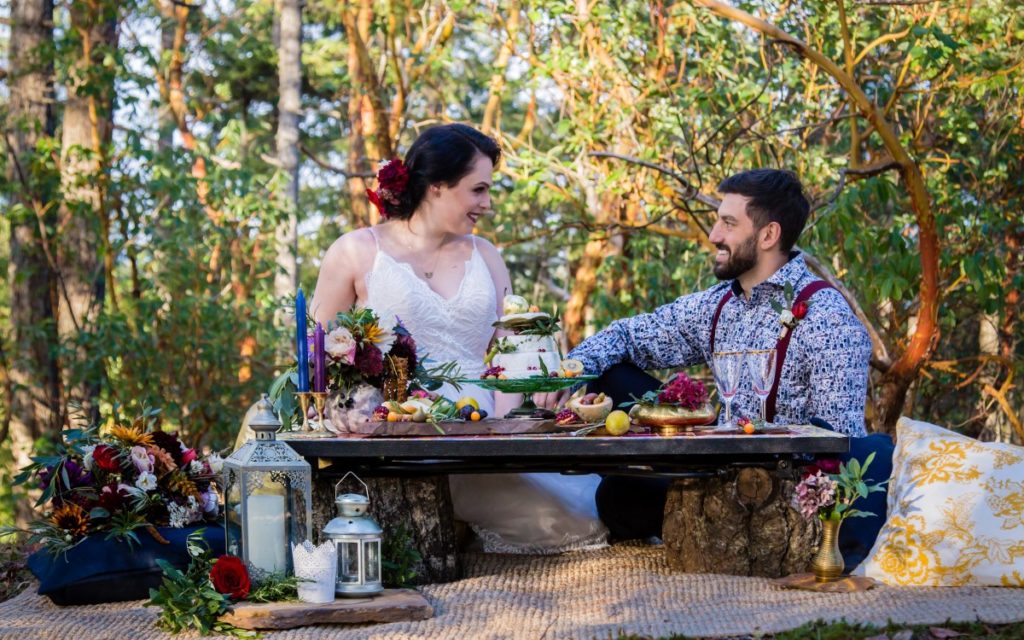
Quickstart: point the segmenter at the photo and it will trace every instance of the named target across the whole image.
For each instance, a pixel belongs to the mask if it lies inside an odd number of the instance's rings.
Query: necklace
[[[448,234],[446,233],[437,247],[435,253],[432,267],[428,270],[423,270],[422,272],[425,278],[429,280],[433,278],[434,274],[439,263],[439,261],[441,250],[448,240]],[[415,249],[410,243],[403,243],[405,247],[411,251],[415,251]]]
[[[435,256],[433,265],[430,271],[424,271],[424,277],[428,280],[432,278],[437,267],[439,260],[441,249],[447,240],[447,233],[445,237],[439,245],[435,252]]]

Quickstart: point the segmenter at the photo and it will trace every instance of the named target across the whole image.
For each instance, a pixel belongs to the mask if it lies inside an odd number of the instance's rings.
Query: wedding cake
[[[508,295],[503,300],[503,315],[495,325],[514,334],[499,339],[488,353],[484,363],[490,366],[489,372],[496,377],[501,376],[512,379],[548,375],[559,371],[561,360],[554,335],[559,330],[558,321],[549,314],[529,305],[522,296]]]

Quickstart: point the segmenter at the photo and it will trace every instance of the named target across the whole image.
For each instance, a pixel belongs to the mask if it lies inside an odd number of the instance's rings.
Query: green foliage
[[[386,587],[397,588],[411,586],[417,575],[415,567],[422,561],[422,557],[413,544],[410,532],[403,523],[387,534],[383,540],[381,554],[382,582]]]
[[[161,587],[150,590],[150,599],[143,605],[161,607],[161,612],[156,624],[160,628],[173,634],[195,628],[202,636],[212,633],[228,634],[238,637],[257,637],[256,632],[239,629],[229,624],[218,621],[218,617],[227,612],[231,601],[228,597],[216,591],[209,577],[214,560],[200,529],[188,536],[187,546],[191,561],[185,573],[164,560],[158,558],[157,562],[164,574]]]

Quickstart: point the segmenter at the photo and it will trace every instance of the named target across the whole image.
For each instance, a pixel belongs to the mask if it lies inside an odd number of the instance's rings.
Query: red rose
[[[791,311],[794,317],[798,320],[803,319],[806,315],[808,311],[808,307],[807,303],[803,301],[799,301],[794,304]]]
[[[246,598],[250,590],[250,579],[246,567],[239,557],[228,555],[222,555],[215,561],[210,572],[210,578],[216,591],[229,596],[234,599],[239,600]]]
[[[94,449],[92,454],[94,462],[99,468],[107,472],[117,472],[120,468],[119,452],[114,448],[107,445],[100,444]]]
[[[197,459],[197,452],[193,449],[186,449],[182,451],[182,457],[183,463],[187,464]]]

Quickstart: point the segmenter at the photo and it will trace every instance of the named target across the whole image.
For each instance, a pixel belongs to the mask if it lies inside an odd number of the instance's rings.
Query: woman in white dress
[[[411,146],[403,163],[393,159],[378,173],[378,189],[370,195],[385,221],[376,227],[349,232],[334,242],[325,254],[311,306],[315,319],[326,324],[354,304],[372,309],[383,319],[400,318],[417,343],[417,348],[436,362],[457,362],[464,377],[478,377],[484,369],[483,358],[496,333],[492,325],[501,312],[502,297],[512,289],[507,269],[495,246],[471,233],[480,217],[491,214],[490,190],[500,150],[496,142],[468,125],[452,124],[428,128]],[[450,481],[456,518],[467,522],[482,539],[486,552],[552,553],[604,545],[608,533],[597,517],[594,497],[598,476],[564,476],[557,474],[493,474],[485,475],[452,475]],[[500,415],[510,408],[512,398],[491,392],[467,385],[460,395],[471,395],[490,415]],[[442,394],[455,400],[460,393],[442,387]]]

